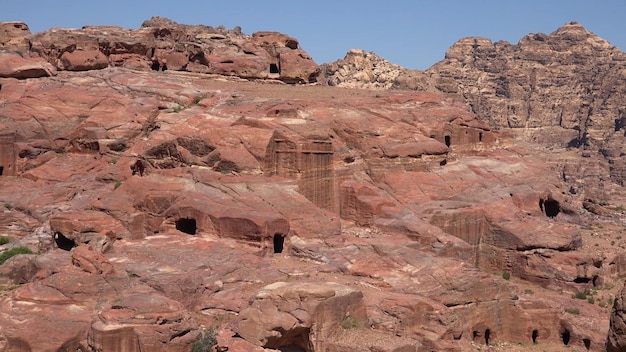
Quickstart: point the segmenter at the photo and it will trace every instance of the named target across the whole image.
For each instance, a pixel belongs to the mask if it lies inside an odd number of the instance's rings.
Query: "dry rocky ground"
[[[624,184],[624,54],[573,22],[548,35],[530,35],[515,45],[478,38],[463,38],[449,50],[446,59],[424,72],[404,70],[370,53],[352,49],[344,60],[318,67],[291,36],[265,31],[248,36],[235,29],[183,25],[155,17],[134,31],[112,26],[30,33],[24,23],[0,24],[0,205],[0,234],[11,241],[2,245],[5,253],[21,245],[34,253],[13,256],[1,266],[0,351],[189,351],[206,328],[216,332],[217,351],[554,351],[617,351],[624,348],[625,209]]]

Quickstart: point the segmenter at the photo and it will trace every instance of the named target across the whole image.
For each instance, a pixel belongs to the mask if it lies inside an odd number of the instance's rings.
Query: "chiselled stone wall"
[[[14,176],[16,173],[16,169],[15,164],[16,160],[14,143],[15,145],[15,137],[12,133],[11,135],[0,135],[0,176]]]
[[[303,140],[296,141],[276,134],[268,147],[267,153],[268,165],[267,174],[289,177],[298,179],[300,192],[319,207],[327,209],[334,210],[336,204],[335,195],[335,186],[333,162],[333,146],[330,140],[317,139]]]

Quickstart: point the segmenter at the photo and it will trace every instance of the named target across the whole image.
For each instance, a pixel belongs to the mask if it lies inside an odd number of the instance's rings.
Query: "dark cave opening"
[[[0,166],[0,176],[2,176],[4,168],[3,166]]]
[[[572,281],[575,283],[588,283],[592,280],[590,278],[584,277],[577,277]]]
[[[569,330],[566,329],[561,333],[562,341],[564,345],[568,345],[570,341],[571,336]]]
[[[535,328],[532,332],[531,336],[533,344],[536,344],[537,342],[538,334],[538,330],[536,329]]]
[[[560,206],[558,201],[551,199],[549,199],[544,201],[544,207],[546,216],[553,218],[557,216],[560,212]]]
[[[311,343],[309,337],[311,329],[299,327],[288,330],[285,330],[279,327],[276,331],[280,333],[280,336],[273,337],[269,338],[263,347],[276,349],[282,352],[302,352],[312,350],[310,349]]]
[[[70,251],[72,248],[76,246],[76,243],[72,240],[66,237],[60,232],[55,232],[54,235],[54,239],[57,246],[59,248],[66,251]]]
[[[176,219],[175,225],[177,230],[190,235],[195,235],[197,230],[196,220],[192,218],[182,218],[177,220]]]
[[[584,338],[583,341],[584,345],[587,350],[590,350],[591,342],[591,340],[587,338]]]
[[[472,341],[476,342],[476,341],[479,336],[479,335],[478,331],[476,331],[474,330],[472,334]]]
[[[447,163],[447,159],[442,159],[444,160],[440,161],[439,165],[441,166],[445,166]]]
[[[270,74],[279,74],[280,72],[278,65],[272,63],[269,68]]]
[[[486,329],[484,335],[485,344],[488,345],[489,345],[490,337],[491,333],[490,329]]]
[[[284,236],[278,233],[274,235],[273,240],[273,247],[274,253],[282,253],[282,252],[284,248]]]
[[[483,136],[483,132],[479,132],[479,142],[482,142]]]
[[[151,69],[154,71],[159,71],[160,69],[160,64],[157,62],[153,62],[151,66]]]
[[[445,135],[447,136],[444,136],[444,141],[446,146],[449,147],[450,147],[451,143],[451,137],[449,135]]]

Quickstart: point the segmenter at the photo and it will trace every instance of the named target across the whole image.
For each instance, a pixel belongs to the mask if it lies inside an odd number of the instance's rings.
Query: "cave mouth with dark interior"
[[[571,336],[569,330],[566,329],[561,333],[562,341],[564,345],[568,345],[570,341]]]
[[[446,146],[449,147],[450,147],[451,143],[451,137],[447,135],[445,136],[444,137],[444,141]]]
[[[547,217],[555,218],[560,212],[561,211],[559,202],[553,199],[548,199],[546,200],[540,199],[539,202],[540,209],[544,212]]]
[[[491,332],[490,329],[486,329],[484,333],[484,338],[486,346],[487,345],[489,345]]]
[[[0,166],[0,176],[2,176],[4,168],[3,166]]]
[[[282,328],[278,328],[279,336],[269,338],[263,348],[270,348],[278,350],[282,352],[301,352],[312,351],[312,345],[309,338],[310,332],[310,328],[298,327],[292,329],[286,330]]]
[[[277,233],[277,234],[274,235],[273,240],[273,249],[274,253],[282,253],[284,248],[284,239],[285,239],[283,235]]]
[[[73,240],[68,238],[65,236],[60,232],[55,232],[54,235],[54,239],[57,246],[59,248],[66,251],[69,251],[76,246],[76,244]]]
[[[279,68],[277,64],[270,64],[270,69],[269,67],[270,73],[271,74],[278,74],[280,73]]]
[[[177,220],[176,219],[175,225],[177,230],[190,235],[195,235],[197,231],[197,227],[196,220],[193,218],[181,218]]]
[[[532,335],[531,336],[533,344],[536,344],[537,342],[538,334],[538,330],[536,329],[532,331]]]

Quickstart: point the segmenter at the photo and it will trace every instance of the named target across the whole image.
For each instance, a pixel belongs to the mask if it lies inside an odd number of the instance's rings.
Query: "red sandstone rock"
[[[493,129],[469,109],[462,97],[430,92],[353,90],[319,86],[290,86],[191,73],[174,73],[175,67],[209,72],[267,78],[308,81],[313,65],[295,76],[278,59],[300,56],[297,40],[270,32],[248,41],[240,32],[202,26],[184,26],[156,19],[137,30],[103,27],[51,31],[31,38],[41,57],[54,58],[79,51],[101,50],[113,67],[83,72],[60,72],[57,77],[29,80],[1,79],[0,127],[9,134],[0,139],[0,164],[7,173],[0,177],[0,231],[41,252],[35,259],[14,258],[1,270],[18,269],[4,280],[25,283],[3,295],[0,305],[0,331],[10,349],[52,350],[69,349],[187,350],[202,328],[217,327],[220,346],[235,350],[297,347],[304,349],[400,351],[415,347],[432,350],[469,350],[473,344],[531,343],[532,339],[551,347],[564,344],[601,351],[609,328],[608,297],[625,271],[619,245],[621,186],[610,182],[572,185],[587,175],[599,177],[610,167],[603,155],[544,147]],[[581,201],[587,190],[611,200],[601,215],[587,213]],[[178,50],[170,43],[194,40],[227,55],[213,58],[202,48]],[[127,59],[142,67],[167,71],[134,71],[124,68]],[[571,297],[592,291],[595,304]],[[48,246],[56,231],[68,241]],[[610,157],[620,155],[616,150],[605,150]],[[172,52],[178,65],[166,58]]]
[[[0,56],[0,78],[16,78],[21,79],[52,76],[56,75],[56,69],[46,61],[39,58],[24,58],[16,54],[1,53]]]
[[[108,261],[101,253],[91,250],[87,245],[81,245],[73,249],[72,254],[72,264],[75,266],[80,268],[89,273],[106,275],[111,273],[113,269],[112,265]]]
[[[105,55],[98,50],[76,50],[72,52],[66,52],[61,56],[60,61],[63,69],[71,71],[82,71],[106,68],[109,63]]]

